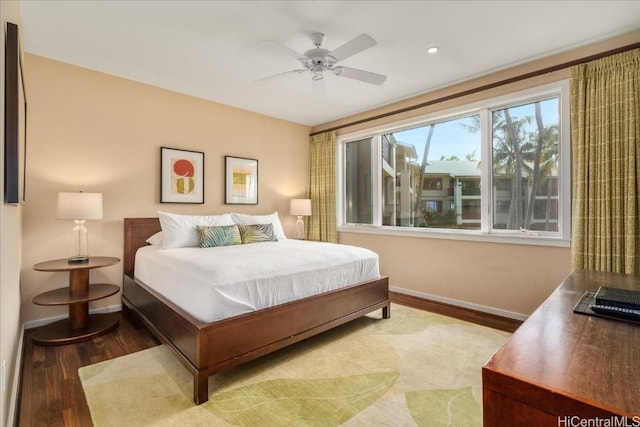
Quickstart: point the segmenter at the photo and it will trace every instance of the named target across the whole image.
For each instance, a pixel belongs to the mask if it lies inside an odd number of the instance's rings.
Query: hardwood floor
[[[110,359],[158,345],[158,342],[145,327],[136,328],[127,317],[121,315],[120,324],[115,331],[89,341],[67,345],[46,347],[32,344],[31,336],[34,330],[28,330],[25,334],[20,398],[18,404],[17,426],[79,426],[84,427],[92,425],[89,411],[77,372],[80,367]]]
[[[155,346],[160,344],[145,327],[135,327],[126,315],[121,315],[120,324],[115,331],[89,341],[69,345],[45,347],[34,345],[30,337],[34,330],[28,330],[25,334],[20,398],[18,404],[18,426],[79,426],[84,427],[92,425],[89,411],[77,372],[80,367],[121,356]],[[521,322],[432,302],[392,292],[390,294],[392,302],[416,308],[451,316],[508,331],[514,331]]]

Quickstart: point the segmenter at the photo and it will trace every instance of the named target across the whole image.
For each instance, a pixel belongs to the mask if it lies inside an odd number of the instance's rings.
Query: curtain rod
[[[357,120],[309,134],[311,136],[369,122],[414,110],[476,93],[519,81],[564,69],[576,65],[588,62],[608,56],[620,53],[640,47],[640,41],[632,44],[624,46],[596,54],[559,64],[547,67],[517,76],[512,77],[463,91],[426,101],[421,103],[362,119]]]

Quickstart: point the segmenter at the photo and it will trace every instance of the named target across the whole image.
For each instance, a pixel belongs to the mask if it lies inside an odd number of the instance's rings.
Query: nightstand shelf
[[[44,345],[57,345],[68,344],[88,340],[107,333],[116,328],[119,322],[119,314],[98,314],[88,315],[88,302],[98,300],[116,294],[119,290],[118,286],[111,284],[89,284],[89,270],[117,264],[120,260],[114,257],[90,257],[86,262],[70,262],[66,259],[48,261],[36,264],[33,268],[39,271],[60,272],[69,271],[69,286],[48,291],[35,296],[32,300],[34,304],[46,306],[69,305],[69,318],[58,321],[41,327],[33,333],[32,338],[35,344]]]
[[[39,305],[47,306],[62,305],[68,305],[77,303],[88,302],[101,299],[116,294],[119,290],[118,286],[110,284],[90,284],[88,292],[71,293],[68,287],[53,290],[39,294],[33,298],[33,303]]]

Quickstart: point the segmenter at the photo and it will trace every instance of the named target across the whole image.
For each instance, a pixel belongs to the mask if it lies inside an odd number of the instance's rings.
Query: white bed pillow
[[[163,242],[163,235],[162,231],[159,231],[147,239],[146,242],[154,246],[162,246]]]
[[[196,226],[214,226],[233,225],[234,223],[229,213],[218,215],[185,215],[168,213],[159,211],[159,218],[163,234],[162,239],[162,247],[166,249],[168,248],[191,247],[198,247],[199,243]]]
[[[255,224],[272,224],[273,231],[278,240],[286,240],[287,238],[284,232],[280,221],[278,215],[277,211],[267,215],[252,215],[236,213],[231,213],[232,220],[236,224],[250,225]]]

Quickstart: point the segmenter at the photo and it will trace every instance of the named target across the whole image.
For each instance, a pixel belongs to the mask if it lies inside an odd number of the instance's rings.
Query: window
[[[557,176],[559,167],[558,163],[559,95],[549,99],[545,99],[492,111],[492,149],[493,181],[500,181],[500,185],[496,187],[496,202],[509,200],[507,211],[503,211],[498,215],[493,215],[493,229],[523,230],[529,230],[541,215],[535,215],[537,206],[545,199],[539,201],[540,193],[545,193],[551,183]],[[558,231],[557,209],[547,209],[545,231]],[[536,229],[541,226],[536,223]]]
[[[345,190],[346,198],[349,202],[346,208],[346,221],[352,223],[372,223],[373,204],[372,197],[373,179],[371,159],[372,151],[372,138],[345,143]]]
[[[423,190],[430,190],[441,191],[442,189],[442,178],[435,178],[425,177],[424,179]]]
[[[382,230],[427,232],[437,230],[468,237],[473,234],[532,238],[541,237],[567,240],[569,227],[569,196],[568,123],[563,122],[568,116],[567,83],[562,83],[516,94],[417,119],[412,123],[400,123],[340,137],[340,182],[339,226]]]
[[[427,200],[425,203],[425,209],[436,213],[441,213],[442,211],[442,201],[440,200]]]
[[[381,135],[381,139],[394,145],[396,154],[391,165],[384,159],[380,160],[382,177],[392,176],[396,182],[388,188],[395,192],[395,204],[386,206],[382,218],[382,226],[437,227],[454,228],[462,224],[462,205],[460,200],[469,194],[464,194],[467,187],[478,186],[480,177],[479,161],[475,153],[479,152],[481,146],[478,126],[479,116],[471,115],[444,121],[426,124]],[[436,206],[454,206],[445,213]],[[443,183],[447,183],[447,188],[443,187]],[[460,199],[456,205],[456,198]],[[466,190],[471,193],[475,190]]]

